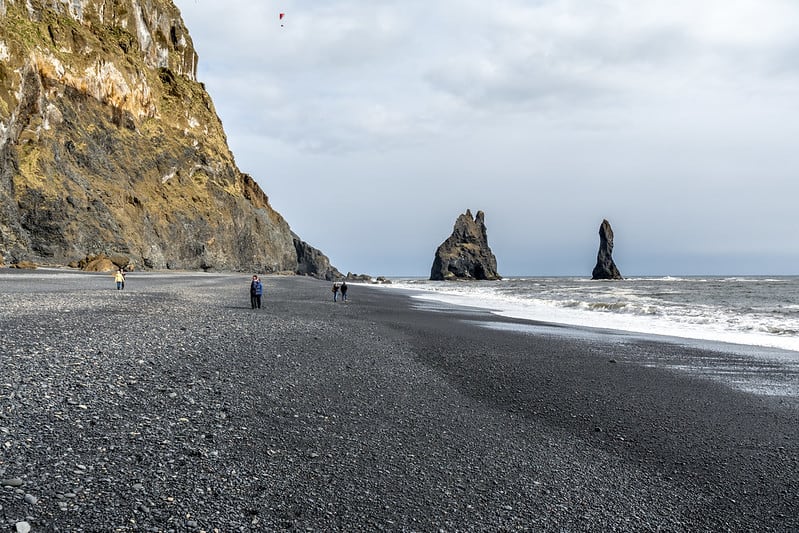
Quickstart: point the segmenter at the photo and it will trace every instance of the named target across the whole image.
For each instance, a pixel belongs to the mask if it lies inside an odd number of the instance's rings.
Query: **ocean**
[[[412,289],[417,300],[483,308],[502,316],[535,321],[690,340],[729,343],[746,347],[770,348],[793,352],[799,362],[799,276],[781,277],[641,277],[615,281],[601,281],[572,277],[527,277],[509,278],[496,282],[439,282],[410,278],[392,280],[392,287]]]

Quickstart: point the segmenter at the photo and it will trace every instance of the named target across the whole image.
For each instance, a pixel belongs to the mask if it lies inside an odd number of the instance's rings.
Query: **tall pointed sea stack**
[[[472,218],[471,212],[467,210],[465,214],[460,215],[456,221],[452,235],[437,248],[431,271],[430,280],[453,280],[458,279],[481,280],[497,280],[502,278],[497,272],[497,261],[488,244],[487,234],[483,211],[478,211],[476,217]]]
[[[196,79],[197,53],[173,0],[115,0],[47,1],[0,0],[0,254],[8,264],[28,260],[51,264],[68,264],[96,254],[126,257],[137,266],[160,268],[311,272],[321,277],[329,274],[329,263],[307,264],[324,256],[307,252],[299,259],[297,250],[313,250],[305,246],[297,247],[288,223],[269,204],[268,197],[251,177],[238,170],[210,96]]]
[[[603,220],[599,228],[600,244],[597,256],[597,263],[592,272],[592,279],[597,280],[606,280],[611,279],[615,280],[622,279],[622,277],[612,258],[613,244],[613,232],[608,220]]]

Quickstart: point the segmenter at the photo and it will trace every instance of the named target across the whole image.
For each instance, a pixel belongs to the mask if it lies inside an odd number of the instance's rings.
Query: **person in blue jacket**
[[[257,275],[253,275],[250,287],[251,305],[252,309],[261,308],[261,300],[263,292],[263,287],[262,283]]]

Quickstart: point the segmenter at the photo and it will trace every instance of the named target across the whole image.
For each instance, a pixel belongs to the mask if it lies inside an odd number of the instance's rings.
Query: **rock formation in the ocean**
[[[592,279],[596,280],[623,279],[612,258],[613,244],[613,232],[608,220],[603,220],[599,228],[600,244],[597,256],[597,262],[592,273]]]
[[[270,207],[267,196],[251,177],[239,171],[210,97],[196,78],[197,55],[179,12],[171,0],[104,0],[58,1],[0,0],[0,255],[11,264],[27,259],[42,264],[66,264],[99,254],[127,256],[136,267],[300,272],[325,276],[332,267],[321,252],[299,256],[295,238],[284,218]]]
[[[497,280],[502,278],[497,272],[497,261],[489,246],[483,212],[478,210],[476,217],[472,218],[471,212],[467,210],[465,214],[460,215],[457,219],[451,236],[439,246],[436,252],[430,275],[430,280],[453,280],[460,279],[483,280]]]

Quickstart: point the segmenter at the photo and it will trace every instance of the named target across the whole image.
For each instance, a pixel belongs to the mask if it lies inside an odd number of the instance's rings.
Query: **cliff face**
[[[614,280],[623,279],[612,257],[614,235],[610,223],[604,219],[599,228],[600,244],[597,256],[597,262],[592,272],[592,279],[597,280]]]
[[[496,258],[488,245],[487,232],[482,211],[478,211],[474,219],[468,209],[465,214],[460,215],[456,221],[451,236],[438,247],[431,270],[430,280],[453,280],[458,279],[481,280],[497,280],[502,278],[497,272],[497,263]]]
[[[297,274],[306,275],[329,281],[333,281],[341,279],[344,277],[336,268],[331,265],[328,258],[317,249],[307,244],[294,234],[294,244],[297,255]]]
[[[228,147],[223,127],[202,84],[196,81],[197,54],[177,8],[168,0],[0,0],[0,253],[7,263],[25,259],[56,264],[79,260],[91,254],[128,255],[133,263],[153,268],[295,271],[299,268],[294,239],[286,221],[270,207],[267,197],[251,177],[240,172]]]

